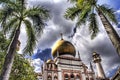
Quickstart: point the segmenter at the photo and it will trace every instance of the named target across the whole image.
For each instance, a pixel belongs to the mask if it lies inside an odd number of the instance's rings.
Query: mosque
[[[56,42],[52,49],[52,55],[54,59],[50,59],[47,61],[45,61],[42,67],[42,71],[40,75],[39,76],[39,80],[110,80],[106,78],[103,68],[101,64],[102,59],[101,58],[99,54],[95,52],[94,51],[92,55],[93,61],[93,62],[96,66],[96,69],[97,71],[94,71],[94,69],[91,63],[90,64],[90,68],[87,67],[82,61],[80,57],[80,53],[76,51],[75,47],[74,46],[71,42],[64,40],[61,36],[61,39]],[[79,56],[78,58],[75,57],[77,52]],[[97,74],[95,73],[97,72]]]

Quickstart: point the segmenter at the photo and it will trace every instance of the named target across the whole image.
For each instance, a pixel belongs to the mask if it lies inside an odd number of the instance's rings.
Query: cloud
[[[115,13],[120,14],[120,9],[115,12]]]
[[[115,14],[118,21],[118,22],[120,22],[120,9],[119,9],[115,11]],[[119,24],[120,24],[120,23]]]
[[[48,59],[52,59],[51,53],[51,49],[49,48],[43,50],[39,49],[38,49],[34,55],[32,56],[33,62],[32,60],[32,65],[33,65],[35,69],[34,70],[35,72],[40,73],[41,72],[41,68],[45,60],[46,62]]]
[[[39,49],[37,51],[32,57],[34,59],[40,58],[42,61],[45,61],[49,59],[52,59],[51,50],[50,48],[47,48],[43,50]]]
[[[35,59],[33,59],[31,64],[33,65],[35,69],[33,70],[37,73],[40,73],[41,71],[41,67],[43,63],[43,61],[39,58]]]

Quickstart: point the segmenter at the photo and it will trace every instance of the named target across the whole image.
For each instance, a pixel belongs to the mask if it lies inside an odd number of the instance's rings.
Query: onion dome
[[[52,54],[54,58],[58,56],[59,54],[59,56],[64,55],[72,55],[74,58],[76,54],[76,52],[75,48],[71,42],[63,40],[63,37],[62,39],[57,41],[53,47],[52,50]]]

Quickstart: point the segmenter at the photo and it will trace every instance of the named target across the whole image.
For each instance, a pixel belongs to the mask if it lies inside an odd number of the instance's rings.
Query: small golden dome
[[[57,41],[53,47],[52,50],[52,54],[54,58],[58,55],[60,56],[61,55],[65,55],[66,54],[71,55],[75,57],[76,53],[75,48],[72,43],[68,42],[70,41],[66,41],[62,39],[58,41]]]
[[[54,61],[52,59],[48,59],[46,63],[54,63]]]

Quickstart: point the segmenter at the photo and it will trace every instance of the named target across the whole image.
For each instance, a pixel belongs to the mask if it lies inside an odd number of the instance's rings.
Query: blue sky
[[[52,59],[51,50],[51,48],[47,48],[44,50],[38,49],[36,53],[33,53],[35,54],[31,57],[34,59],[40,58],[42,61],[47,61],[48,59]]]
[[[119,8],[120,10],[120,4],[119,6],[120,0],[98,0],[99,5],[100,4],[104,4],[102,3],[107,4],[113,8],[118,10]]]
[[[75,45],[77,51],[79,51],[81,55],[82,61],[88,66],[89,66],[89,62],[92,61],[92,54],[90,54],[94,51],[98,52],[101,56],[103,61],[102,60],[103,67],[108,77],[109,76],[110,76],[116,72],[116,70],[120,64],[120,60],[115,50],[107,36],[100,22],[98,23],[101,25],[100,27],[100,31],[97,37],[93,40],[90,39],[89,34],[87,31],[87,28],[84,28],[78,29],[76,34],[73,38],[72,40],[67,37],[71,35],[69,34],[72,34],[74,26],[75,26],[75,21],[66,20],[63,16],[67,8],[71,6],[71,4],[66,1],[68,0],[29,0],[29,3],[27,3],[31,6],[34,5],[39,5],[43,6],[49,10],[50,10],[50,15],[52,16],[51,20],[47,22],[47,26],[45,27],[44,32],[41,38],[37,40],[39,41],[35,54],[33,56],[34,59],[36,63],[37,66],[37,71],[40,70],[40,65],[37,65],[37,64],[41,64],[41,60],[45,60],[43,59],[46,58],[48,59],[50,57],[51,59],[51,49],[55,42],[60,39],[60,33],[63,33],[64,37],[64,39],[69,41],[73,43],[73,45]],[[120,23],[120,5],[119,7],[120,0],[98,0],[99,2],[97,3],[101,4],[105,3],[110,5],[110,7],[114,8],[116,12],[114,13],[116,14],[118,19],[119,19],[119,25]],[[25,43],[25,34],[24,30],[22,30],[21,38],[21,42]],[[114,25],[115,28],[119,35],[120,35],[120,27],[119,29],[117,25]],[[22,44],[22,48],[24,45],[26,44]],[[80,27],[87,26],[85,25],[84,25]],[[35,59],[40,59],[38,60],[36,60]]]

